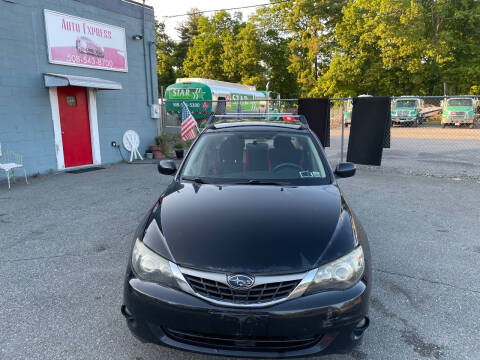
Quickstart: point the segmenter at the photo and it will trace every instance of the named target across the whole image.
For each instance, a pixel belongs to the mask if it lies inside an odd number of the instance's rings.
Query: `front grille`
[[[189,344],[203,347],[245,350],[266,351],[290,351],[302,349],[310,347],[314,345],[319,341],[321,336],[314,336],[303,338],[277,337],[271,336],[244,336],[217,334],[212,334],[175,330],[168,328],[162,328],[167,336],[176,341]]]
[[[212,299],[237,304],[250,304],[266,302],[286,298],[295,288],[299,284],[301,280],[293,280],[269,283],[258,285],[246,290],[238,290],[230,288],[226,284],[216,281],[187,274],[183,274],[185,278],[194,291],[199,294]]]
[[[400,116],[408,116],[410,111],[408,110],[399,110],[398,112],[397,110],[397,115]]]

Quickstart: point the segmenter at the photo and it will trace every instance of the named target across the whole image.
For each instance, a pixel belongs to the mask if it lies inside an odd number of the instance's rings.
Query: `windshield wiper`
[[[282,186],[289,185],[289,183],[285,182],[281,182],[268,180],[264,180],[252,179],[250,180],[249,180],[241,182],[237,182],[234,184],[239,184],[258,185],[275,185]]]
[[[182,176],[182,180],[192,181],[199,184],[206,184],[209,182],[204,179],[199,177]]]

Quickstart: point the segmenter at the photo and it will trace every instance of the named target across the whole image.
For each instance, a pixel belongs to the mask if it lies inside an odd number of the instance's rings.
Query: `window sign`
[[[127,72],[128,71],[125,33],[125,29],[120,27],[114,26],[45,9],[44,11],[47,40],[49,63],[68,65]]]

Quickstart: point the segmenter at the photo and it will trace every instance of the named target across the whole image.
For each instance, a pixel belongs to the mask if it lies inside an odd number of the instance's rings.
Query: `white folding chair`
[[[26,183],[28,184],[27,174],[25,168],[23,164],[23,156],[14,152],[9,150],[2,152],[1,145],[0,143],[0,170],[5,171],[7,178],[8,186],[9,190],[11,186],[10,180],[11,176],[13,178],[13,182],[15,182],[15,172],[14,174],[15,169],[23,169]]]

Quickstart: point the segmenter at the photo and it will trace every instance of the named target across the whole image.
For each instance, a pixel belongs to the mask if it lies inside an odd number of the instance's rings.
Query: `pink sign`
[[[44,9],[47,38],[48,54],[50,63],[58,64],[127,72],[128,71],[125,32],[124,28],[114,26],[90,20],[56,12]]]

